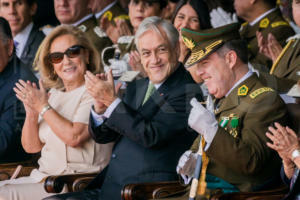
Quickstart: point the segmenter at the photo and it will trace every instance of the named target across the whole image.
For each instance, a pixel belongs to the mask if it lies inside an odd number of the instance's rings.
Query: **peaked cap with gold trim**
[[[232,40],[236,39],[240,39],[239,28],[240,27],[239,23],[226,24],[227,25],[216,28],[202,30],[198,31],[194,31],[184,28],[181,29],[182,39],[186,46],[191,50],[191,54],[187,61],[186,60],[185,67],[187,68],[199,62],[218,49],[226,42]]]

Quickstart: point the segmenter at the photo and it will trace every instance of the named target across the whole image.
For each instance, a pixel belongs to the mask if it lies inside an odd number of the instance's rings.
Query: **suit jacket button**
[[[116,154],[112,154],[112,158],[116,158],[117,157]]]

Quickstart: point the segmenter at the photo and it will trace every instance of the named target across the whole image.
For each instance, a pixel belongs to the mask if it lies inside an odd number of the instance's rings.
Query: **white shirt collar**
[[[156,89],[157,91],[158,89],[164,82],[164,80],[162,83],[154,84],[149,80],[149,84],[152,83]]]
[[[22,54],[28,39],[31,31],[33,27],[33,23],[32,22],[29,24],[20,32],[13,38],[18,44],[17,48],[16,49],[16,56],[17,54],[18,58],[20,58]]]
[[[252,69],[251,71],[250,69],[240,80],[236,82],[232,88],[230,89],[226,95],[226,97],[230,94],[233,89],[234,89],[241,83],[250,77],[253,73]]]
[[[248,24],[251,26],[253,26],[254,25],[262,19],[267,15],[272,12],[276,10],[278,8],[274,7],[276,8],[273,8],[264,13],[258,17],[253,21]]]
[[[108,5],[103,9],[95,14],[95,16],[97,19],[102,15],[113,6],[117,3],[117,0],[115,0],[115,1]]]
[[[89,14],[84,17],[78,21],[70,25],[77,27],[75,26],[77,26],[83,22],[89,19],[93,16],[92,12],[91,14]]]

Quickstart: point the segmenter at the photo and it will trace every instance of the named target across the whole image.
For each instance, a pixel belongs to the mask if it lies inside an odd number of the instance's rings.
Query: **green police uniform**
[[[235,186],[241,191],[252,191],[257,189],[279,174],[281,163],[275,151],[272,150],[266,146],[267,138],[265,134],[269,126],[276,122],[287,124],[287,111],[284,103],[274,90],[261,84],[255,74],[254,74],[236,87],[226,98],[220,100],[220,107],[215,112],[219,125],[217,132],[211,144],[206,153],[210,160],[207,170],[207,173],[220,178]],[[199,141],[196,140],[191,149],[195,152],[198,148]]]
[[[244,23],[241,28],[240,34],[242,39],[248,42],[249,56],[249,60],[256,68],[261,69],[261,66],[255,66],[255,64],[259,64],[271,68],[272,64],[272,61],[263,55],[259,53],[259,50],[256,35],[256,31],[260,31],[265,38],[267,37],[268,33],[272,33],[281,45],[285,47],[286,39],[295,34],[294,30],[290,26],[288,22],[284,19],[279,9],[277,9],[270,13],[254,25],[250,27],[249,23]]]
[[[273,64],[272,68],[269,73],[261,73],[260,78],[261,81],[265,84],[281,93],[285,93],[300,79],[300,75],[297,74],[300,72],[300,34],[297,35],[290,38],[289,37],[288,43],[284,48],[281,53],[277,59]]]
[[[98,26],[97,25],[97,21],[95,17],[91,17],[78,25],[78,29],[79,28],[84,32],[85,32],[87,36],[92,42],[95,46],[99,53],[101,59],[101,53],[102,51],[105,47],[112,46],[113,43],[112,42],[108,37],[104,31]],[[111,54],[110,56],[112,56]]]
[[[216,102],[215,111],[215,117],[219,124],[215,135],[205,153],[209,160],[206,170],[206,175],[207,187],[213,194],[215,189],[219,188],[227,192],[238,191],[252,191],[259,190],[279,175],[281,162],[276,152],[266,146],[267,138],[265,134],[269,126],[276,122],[286,125],[288,121],[286,106],[275,90],[262,84],[255,73],[249,74],[247,78],[233,88],[229,94]],[[199,62],[218,49],[226,42],[240,38],[237,24],[230,24],[215,29],[203,30],[197,32],[186,29],[181,30],[183,41],[191,51],[191,55],[185,64],[187,68]],[[194,142],[191,149],[194,153],[198,151],[200,135]],[[203,163],[201,174],[203,174],[206,165]],[[186,199],[186,196],[176,199]]]
[[[114,5],[97,18],[98,23],[99,23],[101,18],[103,17],[107,17],[109,21],[115,22],[114,21],[117,19],[122,19],[126,20],[130,25],[129,18],[129,17],[126,12],[122,7],[119,2],[116,2]]]

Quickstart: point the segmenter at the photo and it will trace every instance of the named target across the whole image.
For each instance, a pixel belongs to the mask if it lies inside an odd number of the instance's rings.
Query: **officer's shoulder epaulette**
[[[122,19],[125,20],[129,20],[129,16],[125,14],[123,15],[119,15],[115,17],[114,16],[114,20]]]
[[[279,26],[289,26],[289,23],[285,21],[275,21],[277,22],[273,22],[271,25],[272,28],[275,28]]]
[[[258,89],[257,89],[254,91],[249,95],[251,99],[254,99],[260,95],[266,92],[273,92],[274,90],[272,88],[268,87],[262,87]]]

